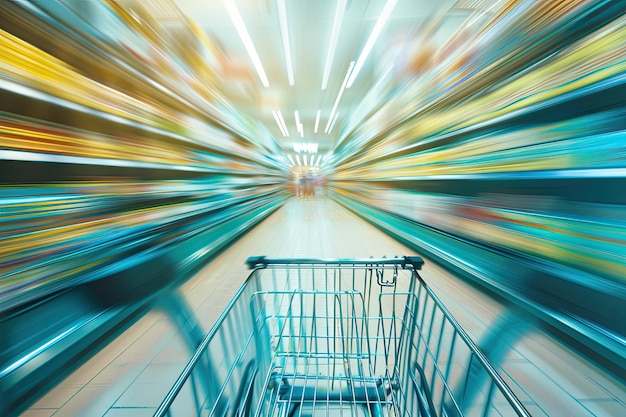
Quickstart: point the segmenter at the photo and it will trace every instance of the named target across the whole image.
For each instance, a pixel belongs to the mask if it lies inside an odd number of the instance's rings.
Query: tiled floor
[[[164,298],[158,307],[148,313],[24,413],[22,417],[75,416],[138,417],[151,415],[184,366],[198,340],[211,326],[248,273],[244,262],[250,255],[330,257],[357,257],[406,255],[414,253],[333,202],[322,199],[292,199],[281,209],[224,252],[180,288],[179,293]],[[501,305],[467,285],[455,279],[435,264],[427,262],[422,274],[469,334],[489,353],[533,416],[626,416],[626,389],[620,382],[609,377],[547,334],[523,322],[515,314],[505,311]]]

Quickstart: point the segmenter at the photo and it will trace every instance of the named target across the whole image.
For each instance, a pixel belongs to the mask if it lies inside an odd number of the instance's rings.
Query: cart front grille
[[[266,401],[261,402],[258,414],[266,416],[299,415],[357,415],[373,412],[400,415],[398,408],[400,403],[396,398],[398,391],[401,360],[408,360],[407,344],[402,337],[409,334],[413,318],[406,304],[416,302],[415,295],[409,291],[411,275],[401,283],[407,288],[400,292],[396,275],[394,285],[378,286],[375,271],[362,270],[360,276],[353,270],[273,270],[269,271],[275,284],[282,289],[278,291],[261,291],[254,295],[260,300],[251,302],[255,326],[255,340],[257,352],[265,352],[259,367],[269,370],[265,391],[269,393]]]

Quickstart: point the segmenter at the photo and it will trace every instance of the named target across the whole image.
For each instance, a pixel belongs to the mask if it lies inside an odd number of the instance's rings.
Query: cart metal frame
[[[531,416],[496,370],[418,273],[424,261],[418,257],[367,259],[271,259],[264,257],[250,257],[246,263],[252,271],[198,347],[154,415],[158,417],[185,415],[220,417],[327,417],[508,416]]]

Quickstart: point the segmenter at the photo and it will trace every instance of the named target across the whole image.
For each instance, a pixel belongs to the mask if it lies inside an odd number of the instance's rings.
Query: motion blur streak
[[[178,0],[0,1],[0,415],[16,414],[84,355],[143,311],[145,300],[186,280],[217,253],[282,206],[293,194],[305,201],[330,198],[479,287],[491,291],[548,326],[622,382],[626,376],[626,2],[610,0],[433,0],[280,2],[280,20],[275,1],[237,0],[237,28],[228,17],[236,2]],[[297,114],[301,146],[288,136],[293,114]],[[247,52],[236,34],[244,21]],[[330,116],[319,132],[320,115]]]

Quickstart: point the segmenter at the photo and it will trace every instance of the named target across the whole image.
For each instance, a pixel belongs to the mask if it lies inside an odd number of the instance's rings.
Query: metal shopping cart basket
[[[530,416],[493,367],[418,274],[423,262],[417,257],[370,259],[271,259],[256,257],[247,260],[252,272],[199,346],[154,416],[267,417],[311,417]]]

